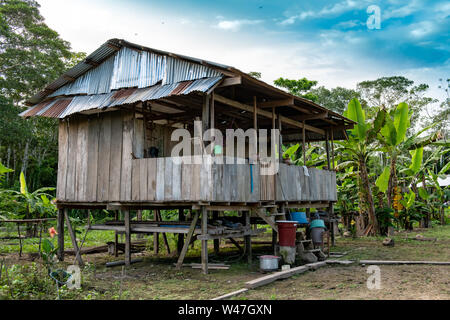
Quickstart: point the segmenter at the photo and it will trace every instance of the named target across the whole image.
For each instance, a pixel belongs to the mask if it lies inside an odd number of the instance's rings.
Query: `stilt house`
[[[251,237],[262,231],[252,228],[252,224],[267,224],[272,226],[276,240],[276,219],[283,219],[289,208],[325,208],[333,220],[333,203],[337,201],[336,176],[334,169],[333,140],[346,139],[346,130],[353,127],[352,121],[310,101],[290,94],[229,66],[154,49],[117,39],[111,39],[28,101],[30,108],[21,114],[24,118],[39,116],[59,119],[59,152],[57,186],[57,198],[59,230],[59,257],[63,260],[64,215],[71,231],[66,211],[72,209],[105,209],[120,212],[113,222],[100,225],[89,225],[90,230],[114,230],[125,235],[125,261],[128,265],[131,260],[130,234],[134,233],[179,234],[179,267],[193,239],[202,241],[202,268],[205,273],[208,269],[208,240],[213,240],[215,251],[219,250],[219,240],[226,238],[245,238],[245,251],[251,258]],[[278,171],[272,175],[260,174],[263,167],[267,165],[257,153],[253,163],[247,149],[241,164],[219,163],[180,163],[172,160],[172,149],[178,142],[171,139],[174,130],[182,128],[193,134],[195,130],[194,120],[200,121],[202,131],[212,128],[220,130],[225,138],[227,129],[278,129],[280,133],[279,141],[270,141],[279,163]],[[306,144],[313,141],[324,141],[327,159],[325,167],[320,170],[284,163],[281,156],[281,145],[295,143]],[[238,211],[240,215],[229,220],[242,223],[240,228],[231,228],[215,222],[227,219],[225,211]],[[164,209],[179,209],[179,221],[162,221],[157,213]],[[155,211],[154,221],[141,221],[133,218],[138,211],[146,209]],[[204,155],[206,143],[194,137],[192,141],[193,150],[199,144]],[[228,146],[224,143],[221,148],[213,148],[213,157],[224,152]]]

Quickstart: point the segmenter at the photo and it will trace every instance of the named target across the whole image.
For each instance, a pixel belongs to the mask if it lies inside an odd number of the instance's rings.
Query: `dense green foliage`
[[[57,122],[53,119],[38,118],[25,120],[17,115],[25,109],[24,102],[34,94],[61,75],[67,68],[72,66],[86,54],[71,52],[69,43],[60,38],[57,32],[47,26],[39,11],[39,4],[32,0],[0,0],[0,151],[0,162],[15,171],[6,175],[4,183],[8,186],[18,188],[19,172],[24,172],[29,186],[33,189],[56,184],[55,171],[57,167]]]

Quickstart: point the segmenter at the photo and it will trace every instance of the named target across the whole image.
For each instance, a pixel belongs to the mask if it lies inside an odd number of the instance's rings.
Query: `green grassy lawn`
[[[230,270],[211,270],[208,275],[203,275],[200,270],[187,267],[177,270],[173,266],[177,259],[176,255],[166,255],[162,239],[160,255],[154,255],[152,249],[152,237],[148,235],[147,248],[144,252],[133,254],[133,258],[143,258],[143,262],[135,264],[127,268],[118,267],[106,268],[105,262],[123,259],[123,254],[116,258],[105,253],[83,255],[86,265],[82,271],[82,284],[81,289],[70,290],[64,287],[60,291],[60,298],[65,299],[210,299],[243,288],[246,281],[260,277],[257,255],[271,252],[270,246],[254,245],[254,261],[250,267],[232,245],[221,242],[221,254],[215,257],[210,243],[210,262],[225,262],[231,264]],[[371,291],[366,288],[365,282],[367,278],[366,268],[358,265],[346,266],[328,266],[313,272],[309,272],[250,291],[234,299],[414,299],[449,299],[449,266],[381,266],[383,290]],[[355,239],[338,237],[333,252],[348,252],[342,259],[429,260],[450,261],[450,226],[435,226],[431,229],[397,233],[394,237],[395,247],[384,247],[381,243],[383,238],[371,237]],[[0,282],[0,299],[57,299],[55,283],[48,277],[40,259],[36,256],[38,239],[26,239],[22,259],[18,257],[18,239],[0,241],[0,261],[4,260],[9,269],[9,281],[5,276],[5,267]],[[113,232],[97,231],[90,231],[86,238],[85,247],[103,245],[114,238]],[[189,249],[185,263],[200,263],[200,250],[198,242],[194,249]],[[57,264],[61,269],[73,263],[74,256],[66,255],[65,261]],[[412,240],[419,233],[428,238],[437,237],[437,242]],[[175,237],[169,235],[170,248],[175,248]],[[65,241],[66,248],[71,248],[71,242],[66,232]],[[270,234],[266,234],[254,240],[270,240]],[[85,232],[80,228],[77,238],[82,239]]]

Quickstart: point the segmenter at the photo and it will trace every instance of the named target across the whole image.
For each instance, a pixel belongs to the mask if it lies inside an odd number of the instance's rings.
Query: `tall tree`
[[[281,77],[273,82],[274,84],[279,87],[287,89],[291,94],[308,99],[312,101],[317,101],[317,96],[309,92],[313,87],[317,85],[318,82],[313,80],[309,80],[305,78],[306,77],[296,80],[286,79]]]
[[[389,112],[394,109],[399,103],[404,102],[408,104],[411,116],[410,121],[412,130],[416,125],[421,115],[426,109],[430,105],[437,102],[437,100],[426,96],[425,95],[429,87],[427,84],[421,84],[415,85],[414,81],[402,76],[392,76],[390,77],[384,77],[374,80],[364,81],[357,84],[357,91],[361,94],[361,98],[367,101],[368,105],[375,109],[379,107],[383,107]]]
[[[352,89],[342,88],[344,87],[338,87],[330,89],[325,88],[324,86],[319,86],[321,87],[311,89],[308,93],[317,97],[315,102],[322,106],[334,111],[340,114],[343,114],[349,102],[354,98],[360,99],[360,93]],[[363,106],[365,101],[362,101]]]
[[[48,27],[39,11],[39,4],[32,0],[0,0],[0,105],[1,109],[0,120],[0,160],[15,169],[13,178],[18,178],[21,169],[27,171],[31,164],[34,172],[27,172],[28,185],[32,188],[40,187],[40,183],[49,183],[53,186],[56,180],[54,174],[57,162],[57,123],[52,119],[45,119],[37,118],[24,121],[17,114],[24,109],[24,101],[57,77],[80,59],[84,58],[84,54],[71,52],[69,43],[60,38],[57,32]],[[45,166],[49,168],[52,173],[43,179],[42,173],[46,173]],[[10,183],[16,179],[8,179]]]

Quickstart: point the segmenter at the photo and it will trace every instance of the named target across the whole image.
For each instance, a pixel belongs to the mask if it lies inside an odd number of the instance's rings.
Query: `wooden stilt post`
[[[327,164],[327,168],[329,171],[331,167],[330,164],[330,160],[329,143],[329,132],[327,129],[326,134],[326,148]]]
[[[305,120],[303,120],[302,137],[302,145],[303,161],[305,167],[306,165],[306,135],[305,124]]]
[[[328,213],[330,224],[331,243],[332,246],[335,246],[335,224],[336,222],[334,220],[334,211],[333,202],[329,201]]]
[[[177,249],[177,253],[179,256],[181,252],[183,247],[184,238],[184,234],[180,233],[178,234]],[[178,211],[178,218],[179,222],[184,221],[185,221],[184,210],[183,208],[179,208]]]
[[[197,211],[194,215],[194,216],[189,229],[182,249],[177,262],[176,267],[178,269],[180,269],[183,263],[186,254],[190,243],[195,231],[196,226],[199,216],[199,212]]]
[[[202,271],[204,274],[208,274],[208,240],[204,239],[206,240],[201,240],[202,245],[201,250],[201,255]],[[208,212],[206,208],[207,207],[202,206],[202,221],[201,226],[202,236],[207,236],[208,228],[207,229],[208,217]]]
[[[170,254],[170,248],[167,238],[166,233],[162,233],[164,244],[166,248],[168,254]],[[156,210],[158,221],[162,221],[162,217],[159,209],[157,210]]]
[[[119,244],[118,237],[118,233],[119,232],[115,231],[115,236],[114,243],[115,241],[114,250],[114,256],[117,257],[118,257],[118,242]],[[118,221],[118,211],[115,211],[115,221]]]
[[[252,264],[252,254],[251,237],[252,236],[248,235],[246,236],[245,237],[245,251],[247,255],[247,260],[250,267]],[[250,212],[244,211],[245,221],[245,226],[247,230],[251,230],[250,221]]]
[[[220,249],[220,239],[215,239],[213,240],[214,244],[214,253],[216,256],[219,255]],[[217,220],[218,218],[218,213],[217,211],[213,211],[213,220]]]
[[[153,238],[154,254],[158,254],[159,252],[159,233],[155,232],[153,234]],[[158,221],[158,217],[157,212],[158,211],[154,210],[153,209],[154,221]]]
[[[58,241],[58,245],[57,256],[59,261],[64,261],[64,216],[63,209],[59,209],[57,215],[57,223]]]
[[[130,213],[129,209],[124,211],[125,229],[125,265],[128,266],[131,264],[131,224]]]
[[[84,265],[83,261],[80,254],[76,238],[76,235],[73,229],[69,218],[68,211],[69,209],[65,208],[67,209],[64,209],[64,214],[65,220],[68,230],[69,234],[71,238],[73,247],[75,252],[78,263],[80,266]]]
[[[335,162],[334,145],[334,133],[332,128],[331,130],[331,146],[332,162],[332,168],[334,171],[335,167]]]

